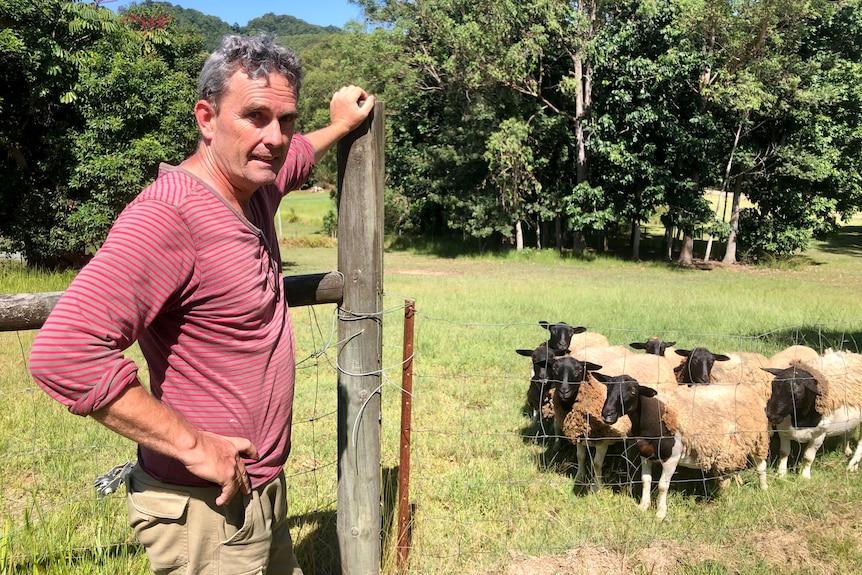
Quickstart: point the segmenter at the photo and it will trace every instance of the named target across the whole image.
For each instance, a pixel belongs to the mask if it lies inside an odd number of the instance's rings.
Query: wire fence
[[[604,464],[604,488],[590,490],[590,475],[575,485],[576,450],[570,442],[537,437],[525,401],[530,375],[530,361],[514,351],[541,344],[545,332],[535,323],[478,324],[424,315],[418,301],[416,316],[410,504],[409,572],[414,573],[545,573],[636,572],[671,573],[694,544],[708,559],[718,546],[745,543],[752,553],[768,548],[763,536],[787,530],[787,520],[824,521],[831,512],[806,499],[829,490],[838,500],[862,497],[862,487],[844,471],[843,443],[828,446],[815,464],[817,476],[808,484],[794,479],[801,461],[798,447],[791,456],[791,479],[777,483],[772,461],[769,492],[760,492],[753,469],[734,476],[729,486],[719,490],[713,475],[680,468],[672,481],[669,522],[656,523],[653,511],[638,513],[640,474],[637,457],[622,443],[611,446]],[[101,496],[94,487],[97,478],[113,467],[135,458],[135,446],[87,419],[72,416],[34,385],[27,372],[27,359],[34,332],[0,333],[0,510],[0,573],[32,572],[62,564],[69,573],[85,563],[93,573],[146,572],[146,561],[127,527],[124,492]],[[337,325],[340,320],[337,306],[311,306],[294,311],[298,363],[291,455],[285,467],[289,488],[289,513],[297,555],[307,575],[339,573],[336,533],[337,449]],[[398,466],[402,317],[401,299],[388,295],[382,319],[385,326],[382,382],[383,572],[394,573]],[[809,345],[821,353],[829,348],[856,351],[862,319],[839,323],[786,327],[747,337],[668,330],[652,334],[672,341],[695,342],[717,352],[743,351],[770,354],[790,343]],[[643,329],[623,331],[589,327],[617,342],[642,340]],[[851,521],[846,528],[861,542],[860,525]]]

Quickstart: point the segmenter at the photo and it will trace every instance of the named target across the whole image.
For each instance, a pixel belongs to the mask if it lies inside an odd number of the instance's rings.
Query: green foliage
[[[53,0],[42,0],[11,14],[19,22],[7,45],[11,58],[3,58],[2,79],[7,88],[2,104],[4,115],[0,138],[8,153],[2,158],[9,176],[0,182],[1,232],[6,249],[23,252],[29,264],[36,266],[79,265],[85,255],[98,246],[118,213],[135,194],[154,178],[159,161],[177,162],[194,147],[196,132],[191,111],[195,99],[194,78],[202,62],[201,39],[158,18],[155,11],[143,14],[164,27],[151,29],[136,21],[136,29],[120,25],[111,11],[97,6]],[[53,47],[46,44],[44,30],[54,28]]]

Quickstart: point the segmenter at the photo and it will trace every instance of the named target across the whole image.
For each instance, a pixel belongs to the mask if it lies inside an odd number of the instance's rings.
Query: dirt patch
[[[732,567],[734,560],[728,554],[728,549],[702,544],[685,544],[665,539],[654,540],[649,546],[626,555],[601,546],[593,546],[577,548],[560,555],[541,557],[514,556],[508,565],[486,573],[482,575],[630,575],[634,573],[647,573],[651,575],[676,575],[687,565],[709,561]],[[835,572],[831,566],[819,560],[809,547],[809,542],[804,531],[789,532],[775,530],[756,535],[754,545],[759,555],[776,573],[813,572],[830,575]]]

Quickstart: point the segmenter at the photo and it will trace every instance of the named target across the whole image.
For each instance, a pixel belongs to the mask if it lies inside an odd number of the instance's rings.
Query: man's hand
[[[223,436],[212,433],[199,431],[197,444],[184,462],[188,470],[196,476],[217,484],[221,487],[221,492],[215,501],[216,505],[222,506],[230,502],[237,493],[249,494],[251,490],[251,484],[242,457],[255,460],[259,458],[258,449],[246,438]]]
[[[330,103],[330,120],[332,124],[341,124],[344,128],[344,135],[354,130],[367,118],[374,106],[375,98],[357,86],[351,85],[343,87],[334,93]]]
[[[333,94],[330,104],[330,125],[306,134],[314,149],[316,161],[320,161],[330,148],[339,140],[360,126],[367,118],[374,108],[375,98],[358,86],[351,85],[343,87]]]

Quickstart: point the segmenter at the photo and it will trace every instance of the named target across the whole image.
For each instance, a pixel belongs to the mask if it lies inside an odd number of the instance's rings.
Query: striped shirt
[[[283,293],[280,253],[273,218],[282,196],[305,183],[314,165],[314,149],[306,137],[295,135],[287,159],[274,184],[262,187],[251,197],[249,220],[228,204],[219,194],[181,168],[162,164],[156,181],[141,192],[121,213],[98,252],[72,282],[37,335],[30,354],[30,371],[40,387],[74,413],[85,416],[109,403],[136,381],[138,366],[122,353],[137,340],[149,367],[151,393],[199,429],[223,435],[248,438],[257,448],[261,459],[245,463],[253,486],[260,486],[278,475],[289,453],[295,369],[294,340],[289,311]],[[139,446],[139,462],[146,471],[161,481],[182,485],[211,485],[187,471],[180,462]]]

